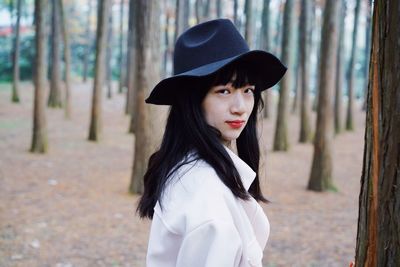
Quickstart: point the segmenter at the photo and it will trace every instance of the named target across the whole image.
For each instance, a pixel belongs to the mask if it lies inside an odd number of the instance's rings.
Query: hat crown
[[[176,41],[174,53],[174,75],[176,75],[202,66],[208,64],[236,56],[249,51],[249,47],[244,39],[231,21],[227,19],[218,19],[199,24],[185,31]]]

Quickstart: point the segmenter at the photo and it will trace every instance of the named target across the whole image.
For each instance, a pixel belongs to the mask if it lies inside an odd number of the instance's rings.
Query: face
[[[221,140],[225,145],[229,145],[231,141],[236,140],[244,128],[253,109],[254,105],[254,93],[255,87],[250,85],[239,88],[234,88],[230,82],[229,84],[215,86],[211,87],[204,99],[202,103],[202,107],[205,117],[207,123],[220,131],[222,140]]]

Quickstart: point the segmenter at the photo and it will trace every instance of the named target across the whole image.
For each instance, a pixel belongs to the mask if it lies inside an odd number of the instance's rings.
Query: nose
[[[232,99],[231,105],[230,109],[232,114],[236,114],[240,115],[244,113],[246,111],[245,106],[246,108],[244,96],[240,93],[240,90],[236,90],[236,91]]]

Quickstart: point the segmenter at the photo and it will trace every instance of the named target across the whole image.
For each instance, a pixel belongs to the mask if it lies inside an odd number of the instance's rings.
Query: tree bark
[[[235,26],[239,28],[240,25],[238,15],[238,7],[239,5],[238,0],[234,0],[233,10],[234,18],[233,17]]]
[[[182,32],[189,28],[189,1],[187,0],[176,0],[175,21],[175,30],[174,41],[176,42],[177,39]]]
[[[112,98],[112,72],[113,68],[112,59],[112,49],[113,43],[112,45],[113,39],[113,21],[112,12],[109,12],[108,25],[109,25],[107,34],[107,38],[106,59],[106,78],[107,94],[107,98]]]
[[[92,8],[93,8],[92,4],[92,0],[88,0],[88,7],[87,20],[85,32],[85,36],[88,38],[86,40],[85,51],[83,55],[83,82],[87,82],[89,58],[91,44],[92,40],[90,32],[90,19],[92,12]]]
[[[332,180],[332,150],[333,128],[332,114],[333,110],[332,103],[335,80],[336,59],[338,32],[338,24],[340,5],[340,1],[334,0],[327,0],[325,5],[323,26],[321,39],[320,60],[319,70],[320,68],[319,88],[317,112],[317,119],[316,132],[314,142],[314,153],[310,177],[308,185],[309,190],[317,191],[336,190]]]
[[[47,36],[46,30],[47,26],[46,15],[46,8],[48,4],[48,0],[35,0],[35,46],[36,50],[35,57],[35,66],[34,85],[35,89],[34,96],[33,129],[32,141],[30,151],[34,153],[43,153],[47,152],[48,148],[47,130],[45,108],[45,94],[47,81],[46,77],[47,63],[46,65]]]
[[[104,84],[106,67],[105,61],[106,47],[106,41],[108,25],[109,13],[111,4],[111,0],[99,0],[98,13],[97,20],[96,43],[95,75],[93,89],[92,100],[91,117],[88,140],[93,141],[97,141],[101,138],[102,126],[101,101],[102,103],[102,88]]]
[[[290,72],[290,69],[293,64],[293,53],[292,49],[293,41],[292,35],[293,29],[294,4],[294,0],[287,0],[285,5],[283,25],[282,53],[282,60],[285,65],[288,66],[288,71],[281,81],[278,108],[278,112],[276,122],[276,126],[273,149],[275,151],[287,151],[289,148],[287,123],[289,115],[289,109],[288,105],[289,91],[291,89],[292,81],[292,76]]]
[[[65,117],[68,119],[72,118],[71,117],[71,102],[70,85],[71,79],[70,70],[71,62],[70,64],[71,58],[69,36],[69,35],[66,18],[66,15],[63,0],[59,0],[61,20],[62,31],[64,44],[64,49],[65,71]]]
[[[17,18],[16,23],[14,29],[14,47],[12,57],[13,55],[13,76],[12,95],[11,100],[16,103],[20,102],[19,92],[19,88],[20,72],[19,67],[20,45],[20,29],[21,7],[21,1],[23,0],[17,0],[17,15],[16,13]]]
[[[123,28],[124,22],[124,8],[125,2],[126,1],[122,0],[120,2],[120,16],[119,35],[119,57],[118,61],[120,70],[119,73],[119,78],[118,93],[123,93],[124,84],[126,73],[126,62],[125,58],[126,58],[124,51],[124,44],[123,46],[124,40],[124,26]]]
[[[136,124],[135,109],[137,95],[136,78],[136,72],[137,66],[136,61],[137,57],[136,44],[138,38],[142,38],[138,34],[136,26],[137,20],[137,16],[141,15],[138,10],[138,3],[134,0],[130,2],[130,18],[129,16],[131,30],[132,34],[127,38],[130,38],[129,49],[129,72],[130,74],[128,78],[128,90],[129,94],[127,95],[129,108],[130,122],[128,130],[129,133],[135,133]]]
[[[364,59],[365,59],[363,67],[364,72],[363,79],[364,84],[363,87],[363,94],[364,92],[362,110],[365,111],[366,109],[367,100],[368,82],[368,70],[370,57],[371,41],[371,14],[372,0],[368,0],[366,6],[367,4],[366,17],[366,32],[365,37],[366,35],[365,46],[365,54]]]
[[[263,3],[262,16],[261,37],[261,49],[266,50],[264,51],[269,51],[270,47],[270,15],[269,17],[270,11],[270,0],[264,0]],[[271,93],[272,89],[264,91],[263,95],[264,101],[264,110],[263,114],[264,118],[269,118],[271,115],[271,103],[272,105],[271,97],[272,97]]]
[[[400,56],[399,52],[400,46],[399,38],[400,34],[400,1],[375,1],[373,11],[372,41],[371,58],[369,69],[369,79],[365,136],[364,158],[359,199],[359,211],[355,266],[400,266],[400,171],[400,119],[399,115],[400,99],[400,75],[394,75],[400,73]]]
[[[345,28],[344,22],[346,14],[346,4],[344,0],[338,0],[342,3],[340,11],[340,17],[344,19],[340,19],[339,34],[337,54],[336,75],[335,91],[334,106],[334,126],[335,134],[339,134],[342,130],[342,117],[343,101],[342,88],[344,84],[344,39],[345,35],[344,34]]]
[[[245,29],[245,38],[250,48],[254,46],[253,25],[253,9],[252,0],[246,0],[245,3],[245,16],[246,20]]]
[[[134,87],[135,79],[134,75],[135,71],[135,41],[136,37],[135,24],[135,0],[129,0],[129,14],[128,23],[127,54],[127,76],[126,74],[127,82],[127,90],[125,110],[125,114],[132,116],[133,112],[134,103]],[[129,132],[133,132],[131,125]]]
[[[358,25],[360,9],[360,0],[356,0],[355,14],[353,31],[352,40],[352,47],[349,66],[348,91],[348,103],[347,107],[346,126],[346,130],[350,130],[350,131],[354,130],[353,109],[354,103],[353,105],[354,99],[355,68],[356,54],[356,50],[358,30]]]
[[[301,83],[301,92],[300,115],[300,130],[299,143],[306,143],[311,141],[310,114],[310,103],[309,99],[310,83],[310,60],[311,28],[310,22],[311,4],[311,0],[302,0],[301,3],[300,26],[300,54],[299,52]]]
[[[153,68],[161,62],[161,54],[159,50],[160,37],[159,36],[160,29],[159,16],[159,0],[137,0],[137,11],[140,10],[141,14],[136,16],[136,28],[137,34],[142,37],[136,39],[136,63],[137,67],[135,72],[136,80],[137,96],[135,106],[135,115],[136,119],[134,157],[133,169],[129,191],[132,193],[143,193],[143,177],[148,165],[147,162],[151,154],[155,149],[157,127],[156,112],[157,107],[145,104],[145,97],[149,95],[151,90],[156,82],[160,80],[160,73],[159,68]]]
[[[51,76],[50,89],[48,101],[48,107],[62,107],[61,94],[61,87],[60,89],[61,81],[61,65],[60,42],[60,15],[59,0],[52,0],[52,26],[51,24],[52,32],[51,40],[52,46],[51,69]]]
[[[281,52],[282,34],[281,35],[283,25],[282,18],[283,13],[285,13],[282,10],[284,6],[284,1],[279,0],[279,2],[278,7],[279,5],[278,14],[278,18],[277,18],[275,27],[276,29],[274,39],[274,51],[276,55],[281,55],[282,58],[282,56]]]
[[[217,18],[219,18],[223,17],[223,4],[222,0],[216,0],[216,8]]]

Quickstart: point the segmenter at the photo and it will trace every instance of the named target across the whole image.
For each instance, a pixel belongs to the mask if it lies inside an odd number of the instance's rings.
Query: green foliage
[[[19,60],[20,74],[20,80],[30,80],[32,79],[34,56],[34,35],[26,35],[21,37],[20,44],[20,56]],[[12,56],[10,51],[12,51],[12,42],[11,38],[7,37],[0,37],[0,62],[3,62],[0,65],[0,81],[12,81]]]

